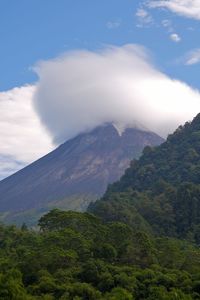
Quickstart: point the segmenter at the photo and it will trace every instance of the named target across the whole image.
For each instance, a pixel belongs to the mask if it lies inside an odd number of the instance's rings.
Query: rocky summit
[[[106,124],[95,129],[90,132],[83,133],[61,145],[57,149],[16,173],[0,182],[0,211],[2,220],[8,220],[12,215],[12,222],[14,217],[20,216],[20,220],[23,220],[22,214],[30,217],[37,212],[43,213],[53,207],[57,207],[74,210],[83,211],[86,209],[90,202],[95,200],[105,192],[107,185],[119,179],[133,158],[138,158],[142,152],[143,148],[148,145],[153,146],[161,144],[164,140],[154,133],[140,130],[135,128],[128,128],[121,133],[111,124]]]

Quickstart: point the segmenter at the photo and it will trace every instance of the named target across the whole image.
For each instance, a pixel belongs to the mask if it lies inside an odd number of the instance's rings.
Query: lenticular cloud
[[[124,127],[129,126],[135,126],[148,129],[164,136],[171,132],[180,124],[192,119],[200,110],[200,96],[199,91],[193,89],[184,83],[170,78],[158,70],[151,62],[146,51],[143,47],[136,45],[126,45],[122,47],[108,47],[96,52],[82,50],[69,52],[53,60],[39,62],[35,69],[39,77],[34,102],[35,107],[42,121],[53,137],[55,143],[61,143],[73,137],[82,132],[90,130],[97,126],[107,122],[112,122]]]

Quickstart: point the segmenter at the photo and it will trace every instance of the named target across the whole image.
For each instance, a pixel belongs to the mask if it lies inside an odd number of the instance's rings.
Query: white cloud
[[[167,29],[168,32],[173,32],[174,31],[172,23],[172,21],[167,19],[164,19],[164,21],[163,19],[161,23],[163,27]]]
[[[105,122],[113,122],[123,127],[133,123],[140,127],[145,127],[164,136],[171,132],[180,124],[192,119],[200,110],[200,95],[198,91],[193,89],[184,83],[177,80],[173,80],[154,67],[149,59],[147,52],[143,47],[136,45],[126,45],[122,47],[108,47],[98,52],[82,51],[72,51],[54,60],[39,63],[36,69],[40,79],[36,86],[27,86],[0,93],[0,178],[5,177],[52,150],[53,146],[50,138],[43,126],[47,128],[56,143],[60,143],[75,136],[80,133],[91,129]],[[187,64],[194,64],[194,55],[188,58]],[[44,125],[39,122],[40,118]],[[33,100],[35,109],[33,108]]]
[[[170,20],[166,19],[161,21],[163,22],[162,23],[163,27],[171,27],[171,25],[172,25]]]
[[[151,8],[164,8],[168,9],[173,12],[181,16],[183,16],[189,18],[200,20],[200,0],[161,0],[163,1],[157,0],[151,0],[148,2],[148,6]]]
[[[170,38],[172,41],[177,43],[181,41],[181,37],[176,33],[172,33],[170,36]]]
[[[42,156],[52,149],[52,144],[50,138],[41,124],[37,115],[33,108],[32,101],[33,95],[35,91],[35,86],[25,86],[20,88],[15,88],[5,92],[0,92],[0,164],[0,178],[8,175],[18,170],[27,164]]]
[[[174,80],[162,73],[152,65],[144,48],[137,45],[126,45],[122,47],[108,47],[98,52],[82,51],[72,51],[54,60],[39,63],[36,69],[39,76],[38,90],[35,96],[35,106],[41,119],[52,135],[55,141],[60,143],[75,136],[80,133],[93,128],[105,122],[113,122],[124,125],[131,124],[141,124],[145,127],[164,136],[171,132],[180,124],[192,119],[196,114],[200,112],[200,93],[181,81]]]
[[[149,12],[146,10],[142,8],[139,8],[136,13],[137,14],[135,14],[137,18],[139,23],[137,25],[138,27],[142,27],[147,26],[153,23],[153,19]]]
[[[188,65],[192,65],[200,63],[200,49],[196,49],[191,51],[185,56],[184,61],[185,59],[185,64]]]

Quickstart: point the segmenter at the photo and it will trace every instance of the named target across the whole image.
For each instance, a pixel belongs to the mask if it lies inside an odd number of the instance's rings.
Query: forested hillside
[[[118,222],[103,223],[100,219],[87,213],[66,212],[54,210],[41,218],[39,222],[41,232],[34,232],[27,229],[25,224],[20,230],[13,226],[5,227],[1,225],[0,230],[0,299],[5,300],[57,299],[76,300],[80,299],[91,300],[105,299],[110,300],[139,300],[146,299],[151,300],[200,299],[200,251],[198,247],[177,239],[151,236],[141,231],[134,230],[128,225]]]
[[[37,299],[50,300],[58,299],[75,300],[83,299],[88,300],[183,300],[200,299],[200,146],[200,114],[192,122],[178,128],[174,134],[169,136],[166,142],[160,146],[153,148],[147,147],[139,160],[134,161],[119,182],[110,185],[104,197],[91,206],[88,213],[69,212],[53,209],[39,220],[39,231],[29,230],[24,224],[20,229],[13,226],[0,226],[0,299],[9,300]]]
[[[173,237],[182,238],[200,244],[200,115],[199,115],[191,122],[179,127],[161,146],[155,147],[146,147],[140,159],[132,161],[131,167],[129,167],[120,181],[110,186],[102,199],[89,208],[91,211],[106,220],[112,221],[119,220],[125,222],[134,228],[147,229],[158,235],[165,235]]]

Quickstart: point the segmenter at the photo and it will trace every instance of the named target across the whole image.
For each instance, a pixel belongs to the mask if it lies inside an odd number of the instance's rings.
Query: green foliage
[[[107,295],[105,295],[105,299],[108,300],[134,300],[133,295],[129,292],[126,290],[122,288],[118,287],[119,288],[115,288]]]
[[[24,288],[22,281],[22,276],[19,270],[13,270],[15,269],[11,270],[8,270],[10,271],[4,273],[0,273],[0,299],[5,300],[15,299],[16,300],[23,300],[32,299],[32,297],[28,295],[25,289]]]
[[[14,226],[0,226],[0,299],[11,300],[36,299],[50,300],[59,299],[76,300],[80,299],[91,300],[110,300],[117,299],[121,300],[164,299],[200,299],[200,279],[199,275],[200,267],[200,250],[188,242],[170,238],[155,237],[140,230],[136,230],[121,222],[109,222],[105,223],[93,215],[52,210],[40,220],[41,228],[39,232],[31,231],[24,227],[19,229]]]
[[[120,181],[110,186],[102,199],[90,206],[88,213],[69,212],[53,209],[39,220],[40,232],[35,232],[30,230],[24,225],[19,229],[14,226],[0,226],[0,299],[9,300],[37,299],[50,300],[58,299],[67,300],[156,300],[183,300],[200,299],[200,157],[200,115],[198,115],[191,124],[187,123],[173,134],[169,136],[166,142],[157,148],[146,147],[142,156],[138,161],[133,161],[130,167]]]
[[[95,203],[90,205],[89,211],[100,217],[106,222],[119,220],[129,225],[133,228],[142,230],[162,236],[166,236],[176,237],[200,244],[200,142],[200,113],[192,122],[179,127],[174,134],[170,135],[165,143],[155,148],[147,147],[144,149],[143,154],[139,160],[133,161],[119,182],[110,185],[106,193],[103,198]]]

